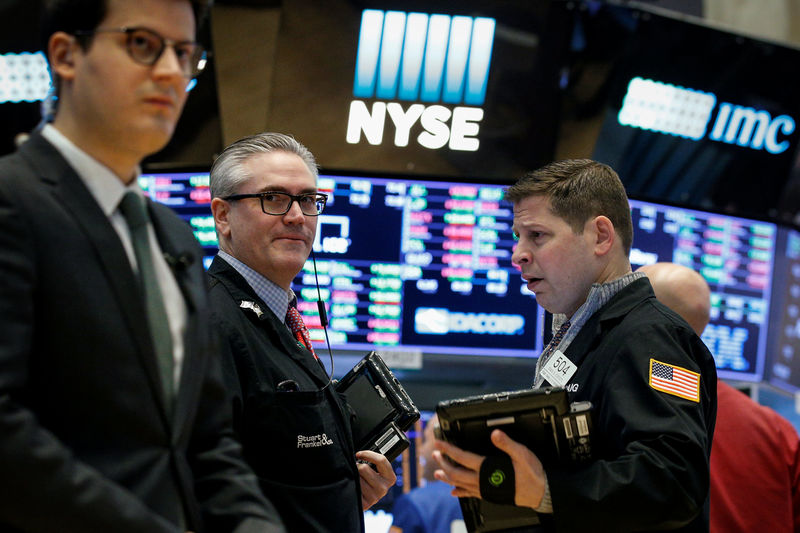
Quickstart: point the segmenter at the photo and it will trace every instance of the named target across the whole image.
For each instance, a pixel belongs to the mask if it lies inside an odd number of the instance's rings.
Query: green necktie
[[[119,206],[121,212],[127,221],[138,267],[140,287],[144,297],[148,322],[158,362],[163,387],[168,406],[171,406],[174,394],[173,370],[174,365],[171,333],[160,287],[155,270],[149,240],[147,226],[149,219],[144,201],[135,192],[126,192]]]

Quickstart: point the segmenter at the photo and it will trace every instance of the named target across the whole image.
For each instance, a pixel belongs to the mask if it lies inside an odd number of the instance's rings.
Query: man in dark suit
[[[571,402],[591,402],[593,460],[577,465],[542,463],[535,442],[517,442],[500,428],[492,430],[491,441],[499,451],[488,458],[436,440],[434,456],[441,468],[434,475],[454,486],[453,496],[482,498],[491,502],[528,507],[537,511],[545,531],[599,531],[606,532],[675,530],[686,533],[708,531],[709,457],[716,415],[716,370],[711,353],[683,319],[656,300],[645,274],[631,272],[629,256],[633,240],[633,228],[628,199],[619,176],[608,166],[592,160],[580,159],[554,162],[525,175],[505,192],[514,210],[513,231],[518,240],[512,259],[539,305],[552,314],[555,333],[537,362],[533,386],[565,387]]]
[[[59,98],[54,120],[24,143],[16,154],[0,159],[0,526],[0,531],[59,532],[281,532],[285,531],[272,506],[264,499],[232,433],[228,402],[221,382],[216,347],[208,329],[207,297],[198,246],[189,228],[167,209],[144,198],[136,183],[140,159],[162,148],[170,138],[186,98],[186,86],[202,67],[203,51],[194,41],[200,5],[186,0],[61,0],[48,4],[47,51]]]
[[[222,337],[222,365],[225,382],[231,392],[235,430],[241,437],[245,457],[258,476],[262,490],[274,503],[291,532],[352,533],[365,531],[363,513],[387,493],[397,479],[387,458],[373,451],[356,449],[353,441],[349,407],[332,385],[329,377],[314,351],[309,334],[303,323],[291,285],[309,257],[316,234],[318,218],[324,208],[327,196],[318,192],[316,162],[311,152],[292,137],[279,133],[266,132],[241,139],[226,148],[213,164],[210,177],[211,203],[220,249],[209,269],[211,280],[212,324]]]

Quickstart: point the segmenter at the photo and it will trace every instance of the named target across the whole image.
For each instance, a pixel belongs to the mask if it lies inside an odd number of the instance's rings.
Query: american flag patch
[[[680,367],[667,364],[651,359],[650,362],[650,386],[654,389],[699,403],[699,390],[700,374],[688,370]]]

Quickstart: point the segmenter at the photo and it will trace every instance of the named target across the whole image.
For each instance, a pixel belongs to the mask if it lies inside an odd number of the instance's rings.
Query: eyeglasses
[[[284,215],[290,210],[293,202],[297,202],[303,214],[307,216],[318,216],[323,212],[328,196],[322,193],[318,193],[295,195],[282,192],[270,192],[230,195],[221,199],[231,201],[251,198],[259,198],[261,203],[261,208],[264,213],[270,215]]]
[[[189,79],[194,78],[202,72],[207,62],[207,53],[201,44],[191,41],[175,41],[167,39],[151,29],[139,27],[123,27],[119,28],[100,28],[90,31],[77,31],[74,36],[86,38],[98,33],[124,33],[126,37],[126,49],[129,56],[138,63],[148,66],[154,65],[161,57],[167,47],[171,46],[174,50],[184,76]]]

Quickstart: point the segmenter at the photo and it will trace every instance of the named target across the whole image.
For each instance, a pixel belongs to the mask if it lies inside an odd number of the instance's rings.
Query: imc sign
[[[647,79],[635,77],[629,83],[618,118],[621,125],[678,136],[698,141],[707,136],[711,140],[779,154],[787,150],[791,144],[787,138],[795,131],[796,125],[793,118],[784,114],[773,117],[768,111],[722,102],[717,107],[717,98],[714,94]]]
[[[478,134],[483,114],[481,106],[485,100],[496,20],[489,18],[374,10],[364,10],[362,16],[353,94],[358,99],[351,101],[346,140],[352,144],[360,143],[362,134],[371,145],[382,145],[387,115],[394,128],[394,146],[403,147],[408,145],[412,128],[419,122],[423,131],[414,139],[423,147],[437,149],[447,146],[452,150],[475,151],[479,148]],[[360,98],[375,99],[370,106]],[[400,102],[416,102],[407,105]]]

